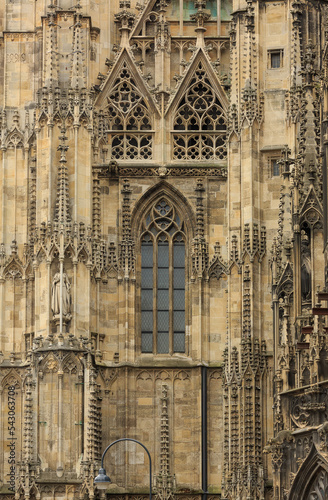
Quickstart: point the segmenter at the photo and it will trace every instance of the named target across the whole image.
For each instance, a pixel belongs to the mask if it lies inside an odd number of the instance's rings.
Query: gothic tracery
[[[177,160],[209,160],[211,159],[224,160],[227,154],[226,147],[226,136],[227,122],[225,114],[217,96],[212,88],[202,64],[203,63],[199,63],[194,75],[183,98],[181,99],[174,118],[173,129],[173,158]]]
[[[123,63],[119,73],[113,85],[112,91],[107,98],[108,102],[106,109],[106,115],[108,127],[108,133],[110,148],[110,155],[111,159],[139,160],[148,160],[152,159],[153,138],[152,123],[151,117],[145,101],[136,84],[126,63]]]

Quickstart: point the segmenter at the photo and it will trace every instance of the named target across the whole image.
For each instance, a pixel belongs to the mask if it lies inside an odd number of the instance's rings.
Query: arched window
[[[107,113],[107,117],[109,140],[111,147],[111,158],[123,160],[147,160],[152,159],[152,145],[153,135],[151,123],[151,117],[146,105],[145,101],[134,80],[128,68],[126,63],[123,63],[121,70],[115,82],[112,90],[108,98]]]
[[[184,222],[174,204],[165,197],[161,197],[152,206],[146,214],[142,222],[141,247],[141,351],[145,353],[170,354],[177,352],[185,352],[185,274],[186,270],[185,261],[185,240]]]
[[[327,499],[328,491],[328,476],[327,471],[323,470],[324,469],[319,469],[319,471],[313,479],[312,484],[306,497],[305,496],[305,500],[323,500]]]
[[[175,116],[173,127],[173,159],[180,160],[211,160],[213,159],[225,161],[227,155],[226,140],[227,120],[223,109],[212,87],[200,62],[193,78],[185,94],[181,100]]]

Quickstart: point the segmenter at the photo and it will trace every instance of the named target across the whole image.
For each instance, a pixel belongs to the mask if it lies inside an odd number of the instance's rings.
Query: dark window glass
[[[169,352],[169,333],[167,332],[158,332],[157,348],[157,352],[160,354],[165,354]]]
[[[143,310],[142,312],[141,321],[142,331],[147,332],[151,332],[153,328],[153,311],[147,311]]]
[[[142,342],[141,346],[142,352],[149,353],[151,353],[153,350],[153,334],[151,333],[147,333],[143,332],[142,335]]]
[[[141,304],[142,310],[152,310],[153,308],[153,290],[151,289],[143,289]]]
[[[278,159],[272,159],[271,162],[271,166],[272,176],[279,176],[280,174],[280,167],[278,163]]]
[[[141,352],[152,352],[162,354],[169,354],[175,352],[185,352],[185,248],[183,228],[183,224],[174,207],[165,197],[156,202],[144,219],[143,228],[144,233],[141,246]]]
[[[169,264],[169,259],[168,244],[167,242],[165,243],[160,242],[158,246],[158,267],[161,268],[168,268]]]
[[[169,286],[169,270],[168,268],[164,269],[159,268],[158,271],[158,287],[163,288],[168,288]]]
[[[173,264],[174,262],[173,270],[174,276],[173,299],[173,312],[174,352],[184,352],[184,335],[183,335],[185,327],[185,248],[183,240],[182,241],[179,234],[174,242],[173,251],[174,255]]]
[[[280,66],[280,53],[272,53],[271,56],[271,68],[279,68]]]
[[[174,333],[174,352],[177,352],[181,353],[185,352],[185,334],[183,333]]]
[[[152,352],[153,348],[153,334],[152,336],[153,328],[153,245],[149,235],[142,241],[141,250],[141,260],[142,264],[141,275],[141,320],[142,352]]]
[[[283,65],[283,51],[281,50],[271,50],[273,51],[269,51],[268,56],[269,54],[269,68],[274,69],[281,68]]]
[[[153,269],[142,268],[142,288],[151,288],[153,283]]]
[[[169,310],[169,290],[168,288],[166,289],[158,289],[157,299],[158,301],[158,306],[157,304],[158,310]]]

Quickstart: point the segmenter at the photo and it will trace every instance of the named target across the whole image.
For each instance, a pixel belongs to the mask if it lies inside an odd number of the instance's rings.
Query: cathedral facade
[[[102,493],[94,485],[105,447],[122,438],[137,440],[148,449],[152,460],[153,494],[160,500],[323,500],[328,498],[328,343],[327,204],[328,108],[328,3],[319,0],[2,0],[0,7],[0,471],[0,500],[83,500],[105,498],[116,500],[146,500],[149,492],[149,461],[143,449],[134,442],[119,442],[109,449],[103,462],[112,482]]]

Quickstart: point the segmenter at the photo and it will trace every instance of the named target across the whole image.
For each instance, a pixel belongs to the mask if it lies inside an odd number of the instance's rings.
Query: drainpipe
[[[202,464],[202,500],[207,500],[208,490],[207,492],[208,487],[207,478],[208,473],[207,468],[207,367],[202,365],[201,370],[201,431],[201,435],[202,457],[201,456]]]

